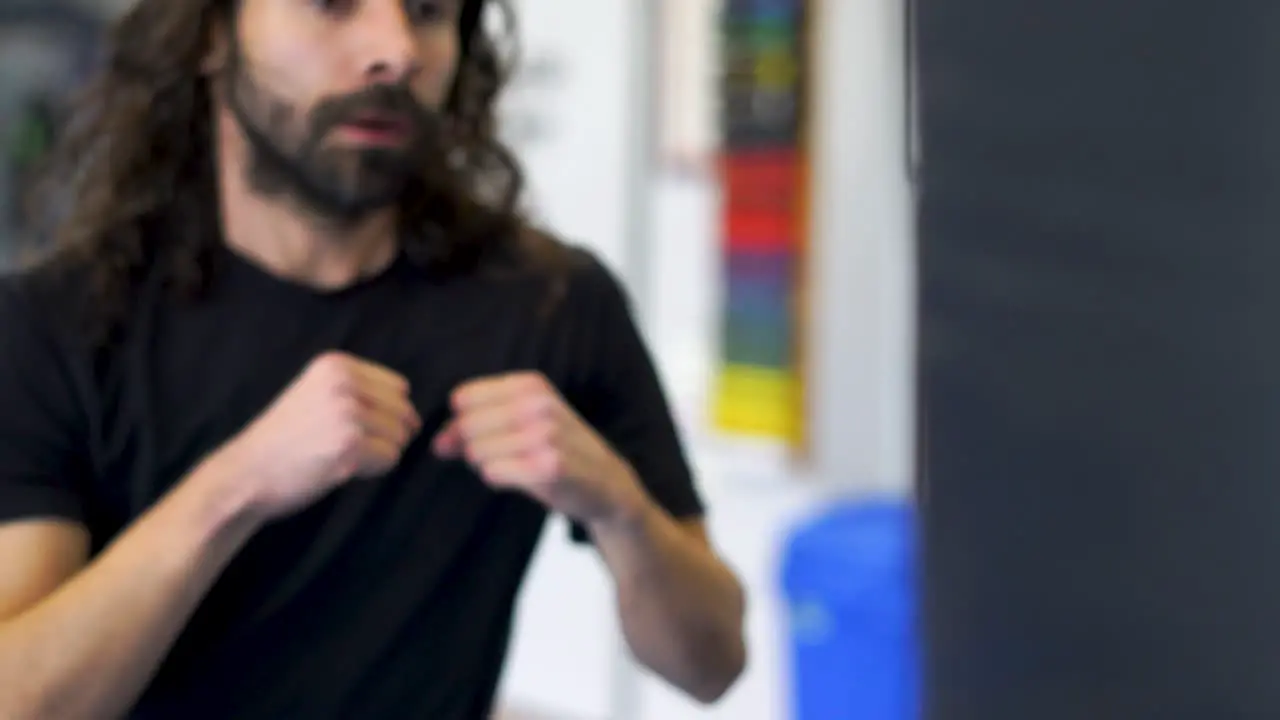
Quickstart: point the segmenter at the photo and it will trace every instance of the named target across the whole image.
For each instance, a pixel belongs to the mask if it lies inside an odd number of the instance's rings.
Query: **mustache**
[[[421,139],[430,137],[440,130],[441,121],[439,114],[429,109],[417,100],[406,84],[384,84],[369,87],[355,93],[329,99],[318,104],[312,113],[312,130],[315,136],[321,136],[362,115],[373,113],[381,115],[390,115],[409,123],[414,136]]]

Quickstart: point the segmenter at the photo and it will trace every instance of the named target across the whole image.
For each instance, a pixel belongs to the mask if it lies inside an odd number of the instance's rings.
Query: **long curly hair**
[[[33,217],[47,249],[41,260],[53,267],[74,267],[86,274],[94,329],[109,334],[126,321],[141,284],[156,278],[176,294],[195,299],[208,290],[215,274],[220,238],[214,167],[211,88],[200,70],[216,20],[233,18],[240,0],[140,0],[110,30],[103,66],[72,104],[71,112],[47,158],[34,194]],[[494,105],[512,69],[516,50],[512,9],[504,0],[466,0],[461,24],[463,55],[444,117],[452,177],[431,187],[410,183],[399,206],[406,254],[427,270],[448,273],[473,269],[486,258],[536,246],[543,258],[554,255],[554,240],[530,230],[520,211],[523,176],[514,155],[498,140]],[[504,21],[496,31],[480,18],[481,6],[501,9]]]

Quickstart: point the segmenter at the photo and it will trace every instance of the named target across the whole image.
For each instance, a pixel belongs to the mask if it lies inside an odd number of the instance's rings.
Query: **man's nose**
[[[410,79],[420,71],[416,29],[400,1],[365,2],[363,16],[359,18],[361,43],[359,49],[365,81],[371,84],[394,84]]]

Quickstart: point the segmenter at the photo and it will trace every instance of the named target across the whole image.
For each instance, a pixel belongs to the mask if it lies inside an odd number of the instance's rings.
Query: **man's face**
[[[458,18],[462,0],[244,0],[223,63],[223,103],[246,138],[249,180],[256,191],[275,196],[287,196],[307,211],[332,221],[353,222],[395,203],[408,180],[440,170],[445,161],[441,140],[441,112],[453,83],[459,56]]]

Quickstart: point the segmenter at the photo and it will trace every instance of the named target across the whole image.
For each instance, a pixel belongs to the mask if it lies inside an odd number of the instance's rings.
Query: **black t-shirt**
[[[617,280],[584,251],[557,303],[548,304],[548,283],[537,274],[436,280],[403,259],[379,275],[338,292],[321,292],[283,281],[225,249],[211,293],[188,303],[146,282],[119,342],[96,350],[69,329],[33,274],[14,276],[0,282],[0,521],[41,517],[64,517],[88,526],[96,553],[200,460],[264,410],[313,357],[340,349],[394,369],[408,378],[425,427],[394,472],[381,480],[349,484],[300,514],[268,526],[237,556],[200,607],[133,714],[137,718],[321,719],[325,718],[475,720],[489,713],[509,641],[515,599],[547,517],[544,508],[522,495],[493,493],[466,465],[434,458],[429,440],[448,417],[447,394],[466,379],[519,370],[541,370],[589,423],[632,463],[656,501],[677,517],[697,517],[703,510],[655,372]]]

